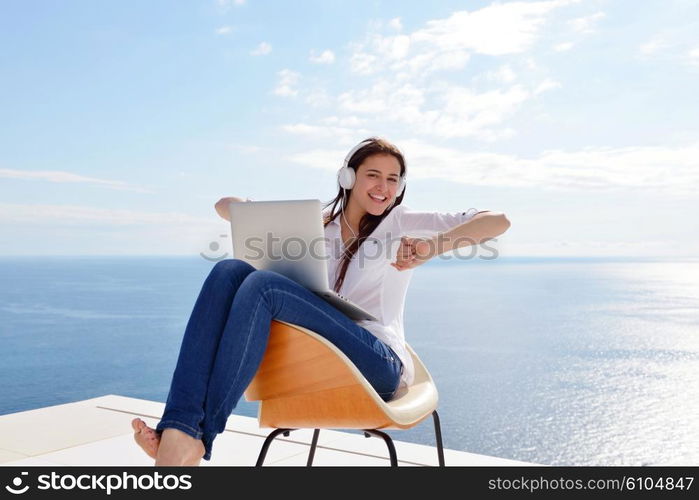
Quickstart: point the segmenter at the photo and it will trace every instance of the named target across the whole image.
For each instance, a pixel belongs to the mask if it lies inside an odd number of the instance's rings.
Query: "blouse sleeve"
[[[487,210],[481,211],[471,208],[463,212],[446,213],[436,212],[424,212],[412,210],[404,206],[400,212],[399,223],[401,234],[416,237],[430,237],[440,233],[444,232],[469,220],[479,213],[487,212]]]

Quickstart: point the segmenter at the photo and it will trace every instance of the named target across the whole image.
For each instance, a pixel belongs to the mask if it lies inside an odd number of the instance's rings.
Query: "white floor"
[[[130,422],[135,416],[139,416],[151,426],[155,427],[164,408],[164,403],[112,395],[82,401],[0,416],[0,465],[53,466],[132,466],[153,465],[153,461],[134,443]],[[313,465],[328,466],[389,466],[387,447],[381,438],[366,438],[359,434],[322,429]],[[218,436],[214,443],[211,461],[201,461],[204,466],[254,466],[262,444],[271,429],[260,429],[255,418],[232,415],[228,420],[225,432]],[[305,466],[312,436],[312,430],[298,430],[290,433],[289,437],[279,436],[271,443],[264,465]],[[436,447],[397,441],[393,434],[400,466],[438,465]],[[534,464],[445,449],[446,466],[522,466]]]

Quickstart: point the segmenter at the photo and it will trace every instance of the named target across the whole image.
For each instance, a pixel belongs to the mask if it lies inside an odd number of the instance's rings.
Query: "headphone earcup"
[[[338,173],[338,181],[341,187],[345,189],[352,189],[355,182],[356,175],[354,170],[348,166],[344,166]]]

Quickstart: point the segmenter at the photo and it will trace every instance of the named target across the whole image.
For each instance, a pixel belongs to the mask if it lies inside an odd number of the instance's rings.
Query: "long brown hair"
[[[343,254],[342,260],[339,266],[334,289],[338,293],[343,283],[349,263],[361,245],[379,224],[396,206],[401,204],[405,194],[405,188],[392,205],[380,215],[375,216],[367,212],[362,218],[359,223],[357,238],[353,239],[350,245]],[[348,167],[357,172],[360,165],[370,156],[387,154],[395,157],[400,165],[400,176],[404,177],[406,173],[406,165],[403,155],[397,147],[384,139],[376,137],[372,137],[365,140],[366,144],[357,150],[349,160]],[[340,214],[342,209],[346,209],[352,190],[348,188],[346,198],[343,199],[345,190],[339,186],[339,191],[336,197],[324,205],[324,209],[332,206],[325,216],[323,222],[325,227]]]

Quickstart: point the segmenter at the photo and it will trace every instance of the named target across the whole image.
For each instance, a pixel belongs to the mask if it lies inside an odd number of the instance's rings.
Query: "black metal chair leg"
[[[308,458],[307,465],[308,466],[312,466],[313,461],[318,440],[320,429],[315,429],[314,432]]]
[[[370,430],[366,429],[364,431],[366,437],[370,437],[366,434],[374,435],[383,439],[387,445],[389,451],[391,466],[393,467],[397,467],[397,455],[395,447],[392,440],[390,436],[382,432],[375,429]]]
[[[389,435],[376,429],[365,429],[363,432],[366,437],[374,436],[382,438],[388,447],[390,462],[391,467],[398,467],[397,455],[394,443]],[[268,435],[264,442],[257,461],[256,466],[259,467],[263,465],[267,452],[272,441],[280,434],[288,436],[290,432],[297,429],[290,429],[280,428],[273,431]],[[439,466],[445,466],[445,462],[440,421],[437,410],[433,410],[432,414],[434,422],[436,440]],[[307,466],[312,466],[318,441],[320,429],[314,429],[314,432],[307,462]]]
[[[261,467],[263,464],[269,447],[273,439],[277,437],[279,434],[283,434],[286,436],[288,436],[290,432],[297,429],[289,429],[279,428],[281,429],[276,429],[269,434],[265,440],[257,460],[256,467]]]
[[[440,420],[436,410],[432,412],[434,422],[437,447],[439,466],[445,466],[444,453],[442,440]]]

